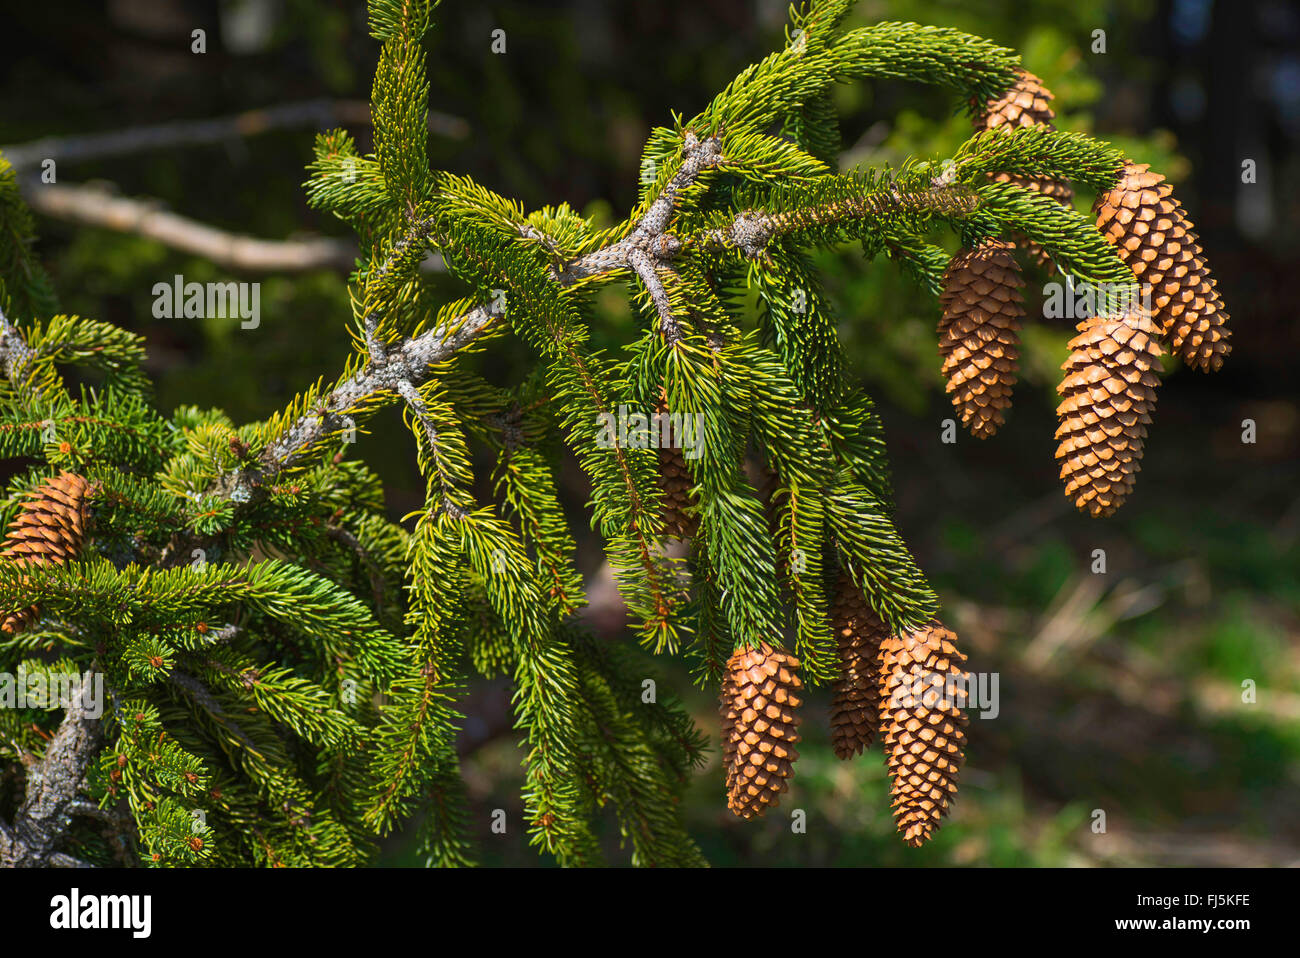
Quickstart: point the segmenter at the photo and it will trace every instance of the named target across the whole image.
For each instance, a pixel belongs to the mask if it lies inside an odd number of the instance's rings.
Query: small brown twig
[[[34,211],[49,217],[155,240],[173,249],[203,257],[224,268],[249,272],[284,273],[323,269],[348,271],[355,267],[359,254],[356,244],[343,239],[320,237],[291,240],[268,240],[224,231],[164,209],[158,200],[118,196],[104,186],[43,183],[29,176],[21,180],[24,197]],[[435,254],[420,265],[425,271],[442,272],[442,258]]]

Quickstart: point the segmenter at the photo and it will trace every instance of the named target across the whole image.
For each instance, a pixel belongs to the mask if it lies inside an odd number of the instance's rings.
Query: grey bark
[[[58,848],[65,836],[89,765],[98,752],[102,736],[101,720],[87,717],[83,703],[83,696],[93,675],[87,672],[66,708],[64,718],[41,760],[28,769],[24,801],[11,825],[0,822],[0,867],[90,867]]]

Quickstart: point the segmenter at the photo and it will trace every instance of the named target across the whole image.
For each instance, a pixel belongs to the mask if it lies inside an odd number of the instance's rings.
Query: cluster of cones
[[[87,481],[81,477],[66,471],[34,489],[29,495],[28,500],[11,524],[0,552],[0,560],[22,566],[59,565],[75,557],[84,543],[89,519]],[[19,611],[4,613],[0,617],[0,633],[15,634],[29,627],[39,618],[39,610],[34,606]]]
[[[1061,385],[1057,455],[1066,492],[1078,508],[1098,517],[1113,514],[1133,490],[1159,381],[1162,343],[1190,366],[1205,371],[1217,370],[1230,350],[1226,312],[1189,219],[1165,179],[1145,166],[1129,162],[1120,170],[1113,188],[1098,197],[1094,206],[1097,228],[1131,270],[1143,294],[1117,314],[1103,310],[1079,323]],[[989,438],[1004,421],[1016,379],[1024,284],[1009,241],[989,237],[953,257],[944,276],[938,341],[948,391],[964,425],[978,438]],[[1019,81],[1004,95],[986,104],[975,120],[982,130],[1052,124],[1051,95],[1036,76],[1022,72]],[[996,174],[1000,178],[1069,203],[1073,195],[1068,185],[1045,179]]]
[[[903,841],[917,848],[931,837],[951,808],[964,755],[966,716],[960,709],[966,677],[961,667],[966,657],[955,648],[956,636],[936,621],[918,630],[892,636],[849,579],[840,580],[832,616],[841,658],[842,674],[834,687],[831,713],[832,745],[837,756],[847,760],[869,748],[879,735],[892,783],[892,810]],[[745,819],[756,817],[775,806],[788,787],[797,753],[801,684],[797,658],[764,644],[734,653],[728,663],[720,701],[728,808]]]

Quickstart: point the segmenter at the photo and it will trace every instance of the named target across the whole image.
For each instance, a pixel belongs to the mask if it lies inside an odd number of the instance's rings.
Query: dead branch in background
[[[45,160],[70,163],[118,157],[157,150],[217,143],[279,129],[370,123],[369,106],[364,101],[317,99],[246,111],[229,117],[131,127],[116,131],[45,138],[0,149],[17,171],[24,198],[37,213],[56,219],[148,238],[180,251],[204,257],[222,267],[234,270],[283,273],[325,269],[351,271],[360,253],[350,241],[326,237],[286,240],[267,240],[225,231],[166,210],[161,200],[123,197],[107,186],[45,183],[37,172]],[[429,131],[450,139],[463,139],[469,132],[468,124],[459,117],[430,111]],[[421,264],[425,271],[442,271],[442,259],[435,255]]]
[[[335,125],[362,125],[371,123],[369,106],[365,101],[315,99],[250,110],[226,117],[203,120],[189,120],[131,127],[115,131],[47,137],[27,143],[0,147],[16,170],[22,171],[38,166],[46,159],[67,163],[95,160],[186,146],[203,145],[244,138],[273,130],[315,126],[322,129]],[[465,139],[470,127],[462,118],[430,111],[429,132],[450,139]]]

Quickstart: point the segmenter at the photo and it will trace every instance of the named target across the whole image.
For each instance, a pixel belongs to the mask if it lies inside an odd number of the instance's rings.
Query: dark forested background
[[[937,304],[882,262],[866,265],[856,250],[820,256],[855,371],[883,408],[898,494],[900,527],[935,585],[976,669],[1001,674],[999,717],[972,721],[969,763],[953,820],[930,846],[914,852],[892,835],[883,769],[875,757],[837,764],[825,742],[825,696],[814,696],[790,805],[809,811],[808,834],[792,835],[786,817],[746,825],[726,812],[717,764],[700,776],[690,796],[693,827],[714,862],[754,864],[1300,864],[1300,408],[1295,368],[1300,336],[1292,305],[1300,271],[1300,7],[1282,0],[1099,3],[1095,0],[863,1],[854,20],[902,19],[964,28],[1014,48],[1056,94],[1059,126],[1107,137],[1169,176],[1194,220],[1233,319],[1234,353],[1217,376],[1174,369],[1163,386],[1137,492],[1116,518],[1099,522],[1074,513],[1056,480],[1054,390],[1070,324],[1043,320],[1027,329],[1023,376],[1010,422],[994,440],[939,443],[939,422],[950,415],[934,353]],[[781,42],[786,6],[778,0],[576,0],[546,3],[446,1],[430,40],[431,160],[534,207],[564,201],[608,224],[635,202],[640,150],[651,127],[697,111],[740,70]],[[360,3],[322,0],[114,0],[9,4],[0,17],[0,145],[200,118],[325,97],[353,103],[366,101],[376,53]],[[40,216],[41,246],[66,310],[107,319],[147,336],[160,405],[222,406],[239,422],[269,416],[316,377],[336,375],[349,349],[346,271],[241,275],[133,235]],[[314,130],[307,125],[58,166],[58,183],[99,183],[231,232],[278,240],[347,232],[307,207],[302,188]],[[969,122],[946,92],[885,83],[839,89],[846,166],[897,164],[910,154],[947,154],[969,133]],[[477,810],[517,806],[518,756],[500,725],[506,691],[490,683],[473,691],[464,745],[468,780]],[[151,287],[179,272],[189,280],[260,279],[262,325],[250,331],[231,321],[154,320]],[[395,517],[422,501],[410,444],[391,410],[358,449],[385,476]],[[630,312],[615,296],[603,297],[597,337],[613,349],[630,339]],[[483,835],[487,861],[532,862],[520,836]],[[711,699],[668,666],[674,692],[687,696],[705,729],[716,728]],[[498,344],[491,370],[503,380],[519,374],[522,356]],[[591,624],[619,641],[617,612],[598,607]],[[569,496],[579,532],[586,489],[572,469]],[[344,125],[368,145],[365,111],[344,111]],[[1028,308],[1034,314],[1046,275],[1029,273]],[[401,836],[385,847],[386,862],[407,861]],[[1106,549],[1108,573],[1090,573],[1092,550]],[[207,30],[207,53],[190,52],[192,29]],[[1258,441],[1242,443],[1242,420],[1255,420]],[[594,576],[601,552],[588,538],[584,548]],[[1257,703],[1240,702],[1245,680],[1258,685]],[[1108,814],[1105,834],[1090,829],[1094,809]],[[505,30],[506,52],[490,52],[494,29]],[[1243,161],[1254,160],[1256,182],[1243,184]],[[1095,30],[1105,30],[1105,53],[1093,53]]]

